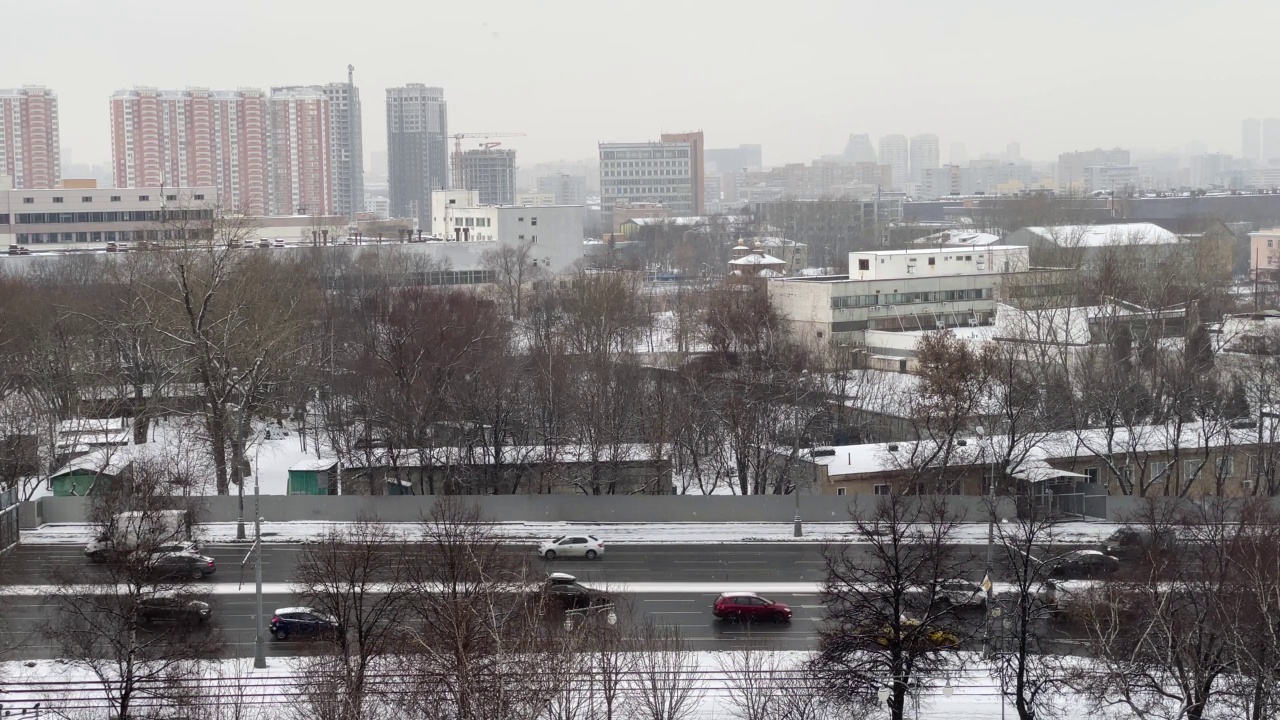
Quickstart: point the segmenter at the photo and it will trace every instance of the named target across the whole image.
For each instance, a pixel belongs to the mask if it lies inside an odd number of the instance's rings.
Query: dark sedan
[[[212,558],[194,553],[179,552],[157,555],[152,557],[149,570],[152,577],[157,580],[174,579],[183,579],[200,580],[215,572],[216,568],[215,562]]]
[[[189,626],[201,625],[208,622],[211,616],[211,606],[206,602],[174,596],[158,596],[144,599],[139,602],[137,614],[140,623],[149,625],[159,622],[165,622]]]
[[[1120,563],[1117,558],[1097,550],[1076,550],[1067,553],[1051,561],[1050,575],[1055,578],[1068,579],[1088,579],[1114,575],[1120,568]]]

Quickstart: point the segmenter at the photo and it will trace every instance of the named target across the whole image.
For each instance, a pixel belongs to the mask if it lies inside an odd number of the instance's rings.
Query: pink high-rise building
[[[270,204],[272,213],[278,215],[328,215],[332,210],[332,170],[331,165],[329,99],[322,90],[314,88],[274,88],[271,93],[269,125],[271,136],[270,161]]]
[[[217,187],[219,204],[228,210],[254,215],[267,215],[271,210],[269,199],[270,160],[267,97],[261,90],[211,91],[203,87],[176,91],[141,87],[116,92],[111,99],[111,149],[116,187]]]
[[[116,187],[218,187],[218,202],[226,209],[253,215],[328,214],[332,207],[332,189],[328,100],[322,91],[311,89],[275,89],[269,98],[262,90],[212,91],[203,88],[169,91],[140,87],[115,93],[111,102],[114,174]]]
[[[57,186],[61,177],[57,96],[44,87],[29,86],[21,89],[0,90],[0,175],[7,175],[13,178],[15,188],[24,189],[52,188]]]

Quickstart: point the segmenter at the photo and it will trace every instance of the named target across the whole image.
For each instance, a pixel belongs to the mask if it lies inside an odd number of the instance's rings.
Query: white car
[[[541,542],[535,553],[545,559],[550,560],[560,557],[584,557],[589,560],[595,559],[604,553],[604,542],[593,536],[587,535],[569,535]]]

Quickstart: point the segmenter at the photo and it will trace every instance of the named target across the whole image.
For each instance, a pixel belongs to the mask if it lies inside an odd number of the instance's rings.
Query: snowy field
[[[723,544],[857,541],[856,527],[850,523],[806,523],[803,537],[793,537],[793,523],[578,523],[556,522],[509,522],[491,524],[494,533],[512,544],[525,544],[569,534],[592,534],[610,544]],[[263,522],[263,541],[270,543],[302,543],[321,539],[333,531],[348,527],[350,523],[294,521],[290,522]],[[22,532],[23,544],[85,544],[91,539],[93,528],[86,524],[47,524],[39,528]],[[1066,544],[1098,544],[1122,525],[1102,522],[1068,522],[1055,526],[1055,542]],[[198,536],[205,543],[235,542],[237,523],[210,523],[199,526]],[[986,544],[989,526],[985,523],[966,523],[958,527],[952,539],[958,544]],[[386,523],[392,532],[408,537],[418,536],[423,529],[418,523]],[[253,533],[251,522],[247,532]]]
[[[84,717],[103,716],[102,692],[88,672],[56,661],[0,662],[0,670],[5,682],[5,709],[17,713],[39,702],[43,714],[75,717],[78,708]],[[241,698],[249,712],[242,716],[245,720],[282,720],[290,716],[289,700],[295,668],[288,659],[271,658],[267,670],[255,670],[250,659],[238,659],[213,663],[202,686],[227,711]],[[921,697],[918,713],[920,720],[996,720],[1002,717],[999,683],[979,661],[952,681],[952,695],[946,695],[941,687],[929,689]],[[733,703],[732,653],[720,652],[694,652],[700,695],[697,710],[689,720],[731,720],[740,717]],[[1101,715],[1090,712],[1083,699],[1068,696],[1061,699],[1063,710],[1059,720],[1080,720]],[[806,654],[798,652],[768,653],[765,662],[787,668],[804,661]],[[1010,704],[1004,717],[1017,717]],[[916,717],[914,704],[907,716]]]

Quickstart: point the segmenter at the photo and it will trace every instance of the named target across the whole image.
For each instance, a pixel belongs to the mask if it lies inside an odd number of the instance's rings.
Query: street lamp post
[[[254,495],[255,539],[256,620],[254,668],[263,669],[267,667],[263,636],[263,576],[261,550],[262,546],[261,537],[261,527],[262,519],[260,511],[260,502],[258,453],[261,446],[260,442],[255,452],[254,476],[255,480]]]
[[[987,435],[983,427],[978,425],[975,429],[981,439],[987,439],[991,454],[990,461],[990,473],[987,492],[989,505],[989,520],[985,575],[984,580],[986,600],[985,605],[984,630],[984,656],[989,656],[991,651],[992,635],[991,620],[993,609],[993,582],[992,577],[994,549],[995,517],[996,513],[995,500],[995,487],[996,473],[994,435]]]

